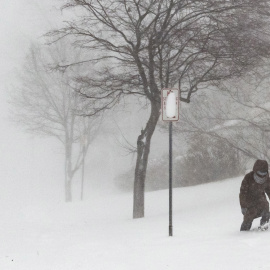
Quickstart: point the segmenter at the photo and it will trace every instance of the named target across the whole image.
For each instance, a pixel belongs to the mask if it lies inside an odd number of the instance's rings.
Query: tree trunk
[[[155,129],[160,113],[160,107],[155,104],[151,102],[151,112],[150,117],[144,130],[141,131],[141,135],[138,136],[137,143],[137,158],[135,172],[134,184],[133,203],[133,218],[140,218],[144,217],[144,200],[145,182],[148,160],[150,151],[150,147],[151,139]]]
[[[65,201],[67,202],[71,202],[72,200],[72,187],[71,182],[72,184],[71,178],[70,180],[68,176],[65,183]]]
[[[72,170],[71,152],[71,147],[68,143],[68,145],[66,145],[66,150],[65,167],[65,201],[67,202],[71,202],[72,200],[72,177],[73,179]]]

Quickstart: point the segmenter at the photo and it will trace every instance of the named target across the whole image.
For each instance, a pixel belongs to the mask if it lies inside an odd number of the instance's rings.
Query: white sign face
[[[179,119],[179,90],[174,88],[171,89],[167,88],[169,89],[162,89],[161,93],[162,111],[162,120],[165,121],[178,121]]]

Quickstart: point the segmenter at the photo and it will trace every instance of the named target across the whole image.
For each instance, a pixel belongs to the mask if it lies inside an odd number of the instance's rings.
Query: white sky
[[[66,11],[63,15],[58,8],[63,0],[48,0],[44,1],[36,0],[0,0],[1,5],[0,14],[0,127],[0,184],[3,188],[0,189],[0,205],[1,203],[1,196],[5,201],[5,196],[13,197],[20,193],[20,190],[26,190],[24,200],[28,200],[27,193],[31,193],[31,198],[35,193],[39,196],[44,196],[56,190],[60,195],[55,195],[62,199],[61,195],[64,190],[63,185],[63,151],[60,145],[51,139],[41,139],[30,134],[26,134],[7,119],[11,108],[8,104],[8,93],[14,89],[13,85],[17,85],[16,70],[21,69],[23,61],[31,43],[45,40],[41,36],[51,29],[59,26],[62,22],[64,14],[70,16]],[[111,170],[117,163],[113,157],[109,158],[114,162],[108,167],[108,153],[112,156],[111,149],[104,147],[104,138],[90,148],[88,162],[95,165],[87,167],[92,177],[89,177],[88,181],[92,186],[94,177],[96,182],[108,181],[103,174],[112,175]],[[106,157],[106,169],[102,162]],[[31,188],[36,186],[36,191]],[[119,150],[112,149],[117,152]],[[128,158],[124,157],[124,161]],[[95,170],[91,170],[93,166]],[[102,170],[98,167],[102,166]]]
[[[0,61],[1,99],[6,96],[7,89],[14,79],[14,75],[15,69],[19,67],[28,49],[31,42],[42,39],[42,35],[48,30],[50,29],[50,20],[59,18],[60,12],[52,5],[57,1],[48,0],[44,1],[34,0],[8,0],[10,1],[0,0],[1,5],[0,14],[0,57],[1,61]]]
[[[55,159],[50,158],[53,153],[59,151],[52,146],[48,147],[46,140],[41,140],[23,132],[8,121],[8,113],[10,109],[8,105],[8,94],[12,89],[12,85],[16,84],[16,69],[20,68],[31,42],[38,40],[50,27],[48,18],[57,18],[56,14],[61,14],[52,6],[57,0],[53,1],[49,0],[44,1],[34,0],[0,0],[1,5],[0,14],[0,169],[0,183],[1,187],[0,194],[1,199],[7,200],[12,197],[16,197],[22,189],[25,190],[30,186],[37,189],[42,188],[41,184],[46,175],[51,175],[58,174],[63,170],[59,166],[60,155],[56,155]],[[42,179],[41,174],[42,171],[44,175]],[[52,177],[48,178],[53,181]],[[39,192],[32,192],[37,194]]]

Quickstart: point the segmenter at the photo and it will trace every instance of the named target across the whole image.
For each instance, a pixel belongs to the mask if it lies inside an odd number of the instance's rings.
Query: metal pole
[[[172,217],[172,121],[170,121],[169,124],[169,236],[173,236],[173,232]]]

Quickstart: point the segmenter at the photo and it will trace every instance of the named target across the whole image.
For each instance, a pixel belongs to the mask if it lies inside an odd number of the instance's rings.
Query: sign
[[[179,119],[179,89],[173,88],[171,89],[167,88],[161,90],[161,100],[162,120],[165,121],[178,121]]]

